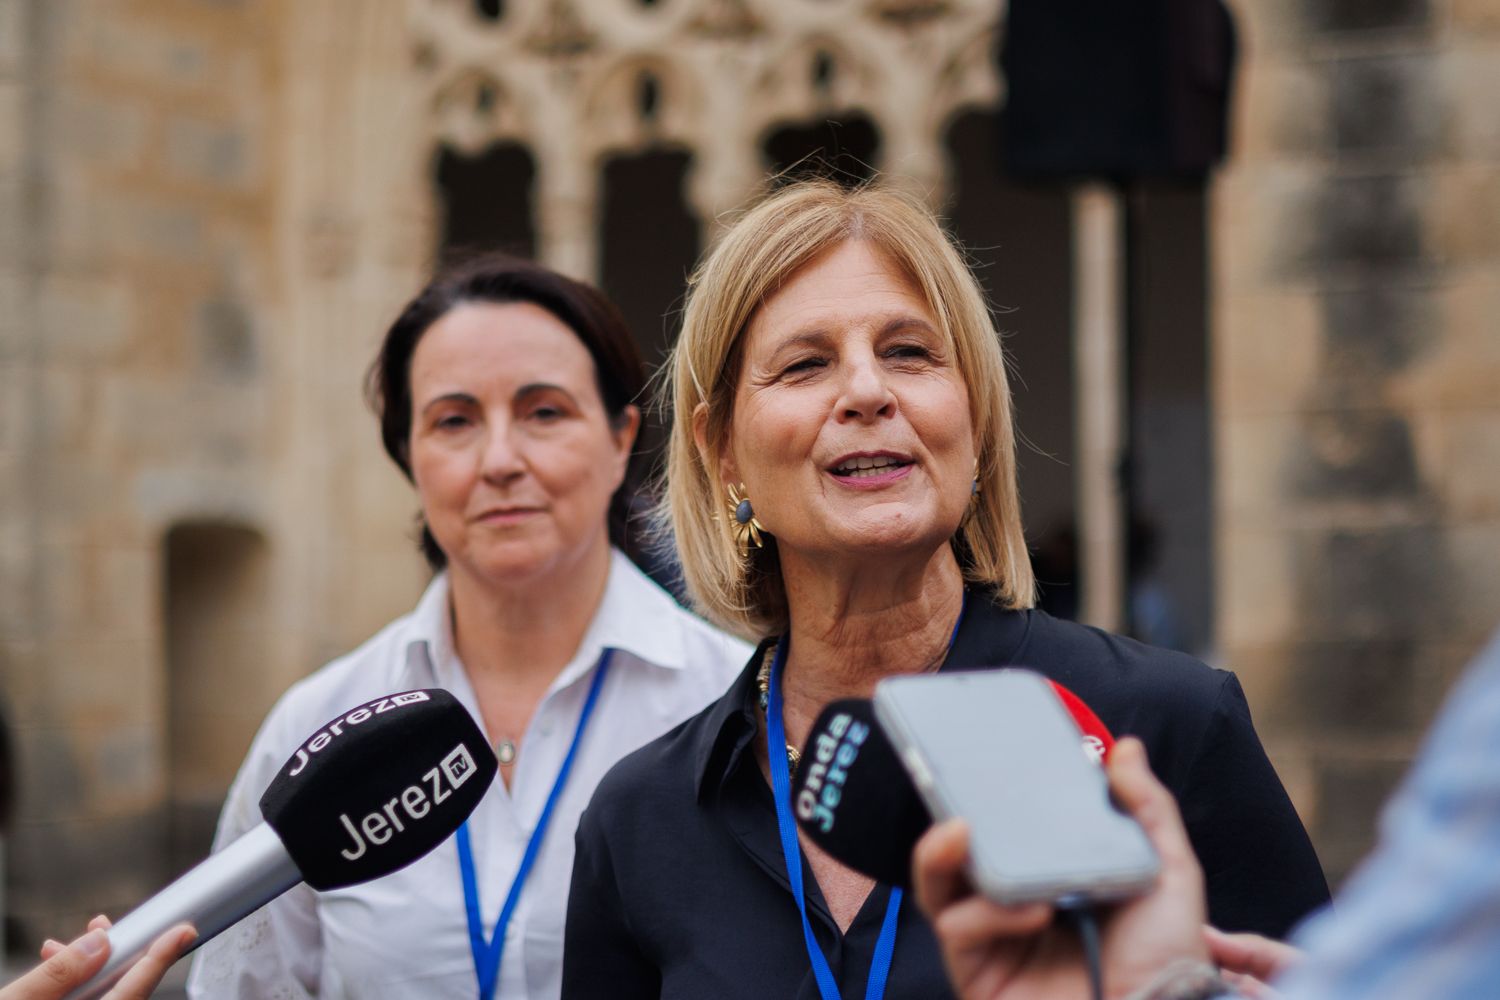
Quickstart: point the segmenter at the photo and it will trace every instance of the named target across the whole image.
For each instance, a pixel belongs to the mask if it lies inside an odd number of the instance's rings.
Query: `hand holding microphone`
[[[0,1000],[61,1000],[69,990],[86,982],[100,970],[109,957],[108,919],[101,915],[90,921],[87,932],[70,944],[49,940],[41,949],[43,962],[25,975],[0,990]],[[102,1000],[147,1000],[171,965],[190,948],[197,934],[184,924],[173,927],[159,937],[142,957],[124,973]]]
[[[393,872],[420,858],[448,838],[478,805],[499,768],[489,744],[468,712],[446,691],[431,689],[396,694],[361,705],[324,725],[295,751],[260,800],[264,822],[175,881],[108,930],[109,956],[84,986],[68,995],[68,1000],[96,1000],[176,924],[187,923],[199,933],[194,948],[302,881],[321,891],[353,885]]]

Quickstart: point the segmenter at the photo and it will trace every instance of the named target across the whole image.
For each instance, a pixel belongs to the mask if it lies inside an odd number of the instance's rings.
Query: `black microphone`
[[[498,763],[483,733],[465,708],[446,690],[426,689],[395,694],[360,705],[324,725],[297,749],[262,796],[260,805],[265,821],[182,876],[109,929],[110,955],[101,972],[67,995],[67,1000],[92,1000],[102,995],[140,958],[159,935],[177,923],[191,923],[198,932],[196,947],[302,881],[321,891],[354,885],[392,873],[423,856],[447,839],[478,805],[498,771]]]
[[[792,807],[800,826],[810,839],[839,862],[880,882],[908,889],[912,849],[931,824],[931,815],[878,722],[870,699],[841,699],[827,705],[812,725],[792,786]]]
[[[829,703],[815,720],[802,753],[792,789],[792,805],[800,827],[812,841],[848,867],[887,884],[909,889],[911,856],[916,843],[932,823],[932,816],[877,719],[870,699],[844,699]],[[1107,727],[1082,700],[1056,681],[1048,681],[1080,731],[1083,746],[1097,762],[1103,760],[1115,742]]]

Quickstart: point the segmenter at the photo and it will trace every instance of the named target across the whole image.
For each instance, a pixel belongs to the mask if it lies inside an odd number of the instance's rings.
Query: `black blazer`
[[[783,863],[771,793],[748,750],[757,730],[756,676],[765,643],[726,695],[694,718],[621,761],[602,781],[580,822],[565,938],[563,994],[564,998],[819,998]],[[1157,775],[1176,794],[1206,878],[1210,918],[1218,927],[1283,937],[1298,920],[1328,900],[1328,888],[1309,840],[1255,734],[1243,694],[1234,676],[1187,657],[1052,617],[1040,611],[1007,611],[973,592],[943,669],[1019,665],[1040,671],[1078,694],[1114,734],[1141,737]],[[840,934],[804,861],[809,920],[845,996],[862,996],[889,891],[877,885],[846,934]],[[913,902],[903,902],[886,997],[951,997],[935,941]]]

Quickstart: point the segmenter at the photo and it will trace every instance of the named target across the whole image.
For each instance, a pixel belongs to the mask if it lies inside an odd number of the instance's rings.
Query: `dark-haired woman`
[[[600,777],[617,759],[687,718],[723,692],[750,649],[683,611],[624,556],[625,508],[645,374],[619,313],[595,290],[524,261],[488,256],[441,275],[410,303],[389,331],[369,379],[386,449],[417,489],[424,521],[423,548],[437,574],[413,612],[286,692],[263,725],[227,799],[215,844],[221,848],[259,821],[258,798],[278,768],[307,734],[345,708],[392,691],[437,685],[451,690],[482,723],[501,760],[501,777],[456,838],[394,876],[326,894],[301,885],[202,949],[188,983],[193,996],[220,997],[558,997],[562,939],[577,820]]]

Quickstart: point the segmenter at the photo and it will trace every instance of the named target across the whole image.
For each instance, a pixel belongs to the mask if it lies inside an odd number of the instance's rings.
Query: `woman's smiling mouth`
[[[874,454],[858,454],[847,456],[828,470],[831,475],[851,485],[873,485],[886,483],[904,477],[913,464],[911,460],[905,457],[888,453]]]

